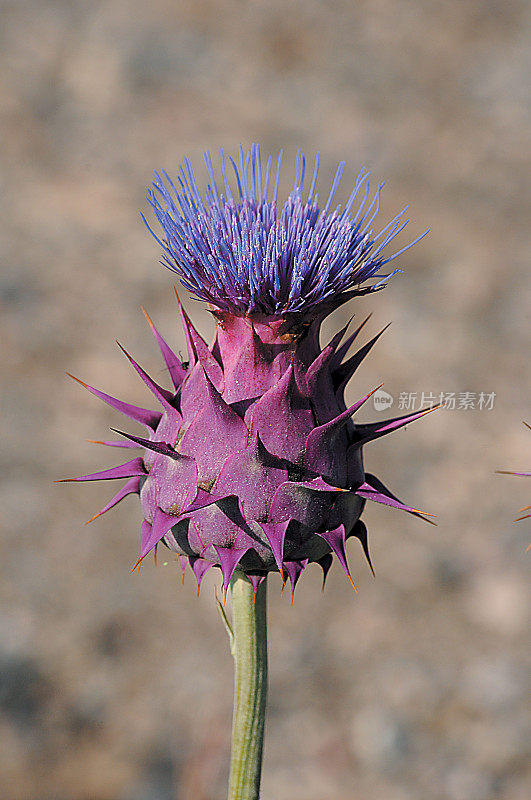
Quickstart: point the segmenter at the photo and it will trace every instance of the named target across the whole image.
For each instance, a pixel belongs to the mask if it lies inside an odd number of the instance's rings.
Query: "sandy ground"
[[[341,201],[362,163],[386,181],[382,220],[410,201],[413,237],[430,225],[432,234],[401,261],[405,273],[375,297],[358,301],[355,313],[373,312],[369,333],[394,322],[351,387],[354,398],[383,380],[397,407],[401,393],[495,393],[493,408],[443,410],[369,447],[366,464],[405,499],[438,515],[438,529],[390,509],[366,508],[377,578],[373,580],[354,542],[348,551],[360,591],[356,596],[336,565],[322,596],[318,568],[309,569],[297,590],[293,608],[274,577],[270,587],[271,682],[263,800],[528,800],[531,788],[526,766],[529,720],[526,710],[529,523],[512,524],[518,508],[531,502],[531,481],[494,474],[496,469],[531,469],[529,382],[529,285],[525,225],[529,123],[529,5],[518,0],[325,2],[169,2],[19,0],[1,3],[0,92],[3,137],[1,274],[2,418],[0,677],[0,794],[7,800],[214,800],[225,796],[233,668],[214,602],[217,575],[207,577],[198,600],[190,575],[182,587],[175,563],[147,565],[137,577],[128,572],[137,555],[140,512],[132,499],[88,528],[82,524],[108,500],[109,486],[52,485],[53,478],[90,472],[116,463],[115,455],[85,441],[104,437],[119,417],[64,376],[65,369],[130,402],[145,403],[148,395],[113,343],[118,338],[152,374],[165,380],[160,359],[139,308],[143,303],[177,349],[185,347],[176,319],[171,275],[158,265],[159,252],[138,218],[153,168],[174,170],[185,153],[198,165],[202,151],[260,141],[264,150],[286,148],[285,187],[289,186],[296,149],[321,150],[323,188],[340,158],[348,160]],[[188,298],[186,306],[206,335],[213,328],[200,306]],[[382,416],[369,408],[361,419]]]

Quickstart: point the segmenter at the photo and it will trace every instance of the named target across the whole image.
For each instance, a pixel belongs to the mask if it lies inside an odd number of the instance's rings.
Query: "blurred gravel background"
[[[176,317],[171,276],[157,264],[159,252],[138,218],[153,167],[174,170],[185,153],[199,166],[202,150],[260,141],[264,151],[285,147],[285,187],[289,186],[296,147],[322,154],[322,188],[342,157],[348,160],[341,201],[362,163],[387,180],[382,219],[412,202],[412,237],[431,225],[431,235],[403,259],[404,272],[382,293],[358,303],[360,315],[373,310],[370,333],[394,321],[351,388],[357,397],[384,379],[388,392],[496,392],[493,410],[444,410],[367,448],[367,463],[399,496],[438,515],[438,529],[385,508],[366,508],[378,580],[373,580],[354,542],[349,553],[360,591],[356,597],[336,565],[321,596],[319,570],[313,567],[299,584],[293,608],[274,577],[270,589],[271,685],[263,800],[529,800],[531,783],[526,761],[530,730],[525,700],[529,661],[525,547],[531,536],[528,523],[511,524],[518,508],[531,501],[531,484],[493,471],[531,466],[529,383],[529,307],[525,219],[529,130],[529,4],[521,0],[404,0],[225,2],[19,0],[1,3],[0,88],[2,123],[1,357],[2,361],[2,523],[0,642],[0,795],[7,800],[213,800],[225,797],[233,667],[214,603],[215,575],[205,580],[199,601],[189,574],[183,588],[174,562],[128,574],[137,554],[140,509],[130,500],[86,529],[83,524],[113,492],[109,485],[52,485],[53,478],[90,472],[118,462],[115,455],[84,441],[103,437],[119,417],[63,375],[66,369],[113,394],[143,404],[149,397],[113,342],[118,338],[150,372],[164,381],[159,355],[138,306],[144,305],[176,348],[185,348]],[[206,335],[213,324],[190,299],[187,306]]]

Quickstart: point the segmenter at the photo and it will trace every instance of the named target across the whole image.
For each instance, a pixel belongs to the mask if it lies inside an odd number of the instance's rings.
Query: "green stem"
[[[243,573],[236,571],[231,581],[232,607],[232,632],[231,649],[235,664],[234,698],[231,759],[228,800],[255,800],[259,798],[267,691],[267,581],[263,581],[258,588],[255,599],[253,587]]]

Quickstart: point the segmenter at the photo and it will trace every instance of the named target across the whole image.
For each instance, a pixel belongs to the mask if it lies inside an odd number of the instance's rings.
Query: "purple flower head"
[[[122,439],[101,442],[112,447],[138,448],[142,454],[118,466],[73,480],[127,480],[96,518],[131,494],[139,494],[143,514],[139,562],[162,542],[190,566],[199,583],[213,565],[221,569],[225,588],[236,568],[246,573],[256,587],[271,571],[277,571],[294,588],[302,571],[311,561],[320,564],[325,578],[334,556],[350,579],[346,546],[348,538],[358,538],[370,563],[366,528],[360,517],[367,499],[420,516],[420,511],[401,502],[377,477],[365,471],[363,453],[365,445],[425,415],[430,409],[389,420],[358,424],[355,414],[373,393],[365,391],[358,401],[348,406],[343,395],[348,382],[381,334],[351,352],[367,320],[348,334],[349,323],[322,348],[320,341],[320,325],[332,310],[353,295],[378,288],[389,278],[379,270],[402,251],[384,258],[382,250],[406,224],[402,212],[376,235],[371,227],[378,211],[380,187],[369,203],[368,175],[361,171],[344,210],[330,210],[344,165],[340,166],[322,211],[315,193],[318,157],[307,198],[303,200],[304,156],[298,153],[294,189],[277,214],[280,158],[270,201],[271,158],[262,174],[259,149],[255,147],[245,156],[240,150],[240,169],[232,161],[238,190],[236,200],[231,192],[222,153],[223,197],[218,190],[208,154],[205,158],[211,182],[203,202],[188,161],[179,173],[179,190],[166,177],[170,190],[159,177],[148,199],[164,230],[165,261],[192,293],[211,304],[217,324],[214,340],[207,345],[179,303],[179,310],[188,348],[188,362],[183,365],[148,317],[167,369],[170,388],[161,387],[126,353],[129,361],[159,405],[156,412],[131,405],[84,384],[88,390],[144,428],[142,435],[116,430]],[[349,212],[360,193],[362,201],[353,217]]]
[[[294,184],[290,195],[281,206],[277,202],[282,156],[279,152],[272,188],[272,156],[268,157],[264,171],[262,167],[259,144],[246,153],[240,145],[239,165],[229,156],[236,189],[231,190],[225,156],[221,149],[222,191],[218,188],[210,154],[204,156],[210,182],[203,198],[200,192],[189,159],[180,167],[176,185],[165,172],[157,173],[147,198],[163,231],[162,240],[148,227],[163,249],[165,265],[179,276],[180,281],[192,294],[226,312],[239,315],[285,316],[291,313],[312,315],[325,303],[339,305],[353,295],[381,288],[398,269],[390,273],[381,270],[424,236],[427,231],[414,241],[394,253],[384,254],[385,249],[407,224],[405,208],[378,231],[374,226],[379,209],[382,183],[370,199],[369,173],[361,168],[344,209],[332,206],[346,163],[340,163],[326,201],[321,208],[316,190],[319,162],[317,153],[308,193],[304,192],[306,159],[301,150],[297,153]]]

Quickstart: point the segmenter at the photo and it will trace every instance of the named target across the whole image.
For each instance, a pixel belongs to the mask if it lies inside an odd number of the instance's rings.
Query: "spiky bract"
[[[521,516],[517,517],[515,521],[520,521],[531,517],[531,504],[520,509],[519,513],[526,512],[530,513],[525,513]],[[531,477],[531,472],[522,472],[508,471],[500,470],[499,472],[502,474],[509,474],[521,477]],[[531,431],[531,426],[525,422],[524,425]],[[528,548],[528,551],[531,547],[531,544]]]
[[[215,339],[209,348],[180,305],[188,347],[188,362],[186,369],[150,321],[173,385],[172,390],[163,389],[129,356],[132,365],[159,402],[161,411],[150,411],[126,404],[87,385],[88,390],[147,429],[146,437],[120,432],[127,440],[104,442],[115,447],[142,446],[144,454],[120,466],[75,479],[85,481],[127,477],[127,482],[96,516],[108,510],[130,493],[139,493],[144,516],[141,532],[140,560],[161,541],[189,562],[199,582],[211,566],[220,565],[226,587],[236,567],[246,572],[256,586],[272,569],[290,577],[293,588],[307,563],[317,561],[327,574],[334,553],[350,578],[344,543],[351,536],[359,539],[369,559],[366,528],[359,516],[367,499],[417,514],[421,512],[402,503],[374,476],[364,472],[362,446],[422,416],[426,411],[372,424],[356,424],[351,418],[371,394],[347,408],[343,396],[347,382],[381,334],[376,336],[348,358],[347,353],[363,325],[344,339],[347,325],[322,351],[319,345],[319,332],[323,317],[317,317],[304,331],[286,329],[285,319],[256,320],[219,313]]]

